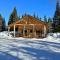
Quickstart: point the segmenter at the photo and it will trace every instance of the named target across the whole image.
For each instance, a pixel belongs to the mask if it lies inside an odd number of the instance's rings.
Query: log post
[[[8,35],[9,37],[10,28],[9,26],[8,29]]]
[[[44,38],[46,35],[46,26],[44,26]]]
[[[25,36],[25,24],[23,27],[23,36]]]
[[[36,37],[35,26],[33,24],[33,37]]]
[[[14,38],[15,36],[15,23],[14,25]]]

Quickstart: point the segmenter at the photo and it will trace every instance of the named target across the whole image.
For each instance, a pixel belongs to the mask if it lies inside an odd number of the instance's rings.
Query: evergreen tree
[[[5,31],[6,29],[5,18],[4,20],[1,14],[0,15],[0,31]]]
[[[53,22],[53,32],[60,32],[60,10],[59,1],[57,1],[55,14],[54,13]]]
[[[27,13],[25,12],[24,16],[27,16]]]
[[[48,23],[48,31],[49,33],[52,32],[52,20],[49,16],[48,20],[47,25]]]
[[[42,19],[40,16],[39,20],[41,21]]]
[[[22,15],[22,19],[24,16],[25,15]]]
[[[36,18],[35,12],[33,15],[34,18]]]
[[[17,15],[17,12],[16,7],[15,7],[9,18],[8,25],[15,22],[19,19]]]
[[[36,18],[39,20],[38,14]]]
[[[47,23],[47,18],[48,17],[44,16],[44,22]]]
[[[5,31],[6,30],[6,26],[5,19],[3,19],[2,22],[2,31]]]
[[[20,20],[21,19],[19,15],[18,19]]]
[[[2,21],[3,19],[0,13],[0,31],[2,31]]]

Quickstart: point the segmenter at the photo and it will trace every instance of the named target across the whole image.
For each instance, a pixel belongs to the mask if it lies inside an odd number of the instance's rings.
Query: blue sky
[[[55,11],[56,1],[57,0],[0,0],[0,12],[5,19],[7,23],[8,22],[10,14],[13,10],[14,7],[16,7],[18,13],[18,17],[20,14],[20,16],[24,14],[25,12],[31,15],[33,15],[33,13],[37,13],[35,14],[38,15],[38,16],[43,18],[45,14],[47,17],[53,17]]]

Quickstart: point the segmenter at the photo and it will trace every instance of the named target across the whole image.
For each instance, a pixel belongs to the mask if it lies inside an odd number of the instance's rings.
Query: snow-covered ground
[[[0,60],[60,60],[60,38],[55,36],[58,36],[58,34],[53,34],[51,37],[50,33],[46,38],[42,39],[30,38],[32,39],[28,38],[30,39],[26,38],[12,38],[12,37],[10,34],[8,37],[8,32],[1,32],[0,35]]]

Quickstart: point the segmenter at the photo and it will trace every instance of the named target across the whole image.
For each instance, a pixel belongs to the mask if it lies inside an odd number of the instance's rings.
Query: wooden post
[[[35,27],[33,24],[33,37],[35,37],[35,29],[34,31]]]
[[[23,37],[25,34],[25,24],[23,27]]]
[[[15,23],[14,25],[14,38],[15,36]]]
[[[44,38],[46,35],[46,26],[44,26]]]
[[[35,39],[36,37],[36,31],[35,29],[34,33]]]
[[[35,26],[34,24],[34,37],[36,37],[36,33]]]

